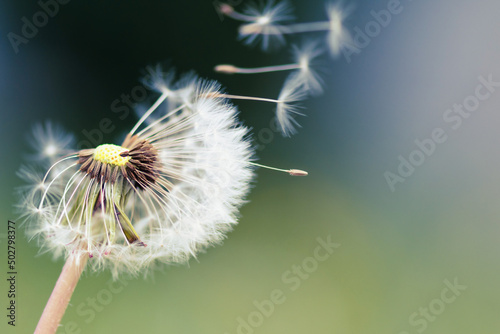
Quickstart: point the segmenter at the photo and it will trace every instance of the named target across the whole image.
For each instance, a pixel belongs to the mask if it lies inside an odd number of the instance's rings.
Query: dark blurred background
[[[109,286],[110,272],[83,274],[58,333],[341,333],[345,334],[496,333],[500,330],[499,196],[500,88],[493,85],[490,96],[464,116],[456,129],[444,118],[453,105],[471,102],[482,77],[500,83],[499,2],[494,0],[469,1],[463,0],[402,0],[391,21],[373,32],[368,45],[350,58],[324,59],[325,94],[305,101],[300,133],[289,139],[272,130],[273,106],[239,101],[242,122],[253,128],[260,162],[276,167],[308,169],[309,177],[295,178],[259,169],[256,185],[242,210],[240,223],[224,243],[182,266],[167,267],[147,279],[131,279]],[[111,103],[137,86],[143,69],[159,62],[220,81],[231,94],[277,97],[286,74],[230,76],[214,73],[213,66],[226,62],[247,67],[290,62],[288,47],[268,54],[237,41],[238,22],[219,18],[211,1],[70,1],[15,53],[7,33],[21,34],[23,16],[30,20],[42,7],[35,1],[0,2],[0,127],[2,160],[0,206],[2,221],[16,220],[14,189],[22,184],[14,174],[30,151],[26,138],[34,124],[50,119],[62,125],[80,140],[85,139],[82,130],[96,129],[103,118],[109,118],[117,129],[105,135],[104,142],[116,142],[137,120],[134,114],[122,119],[112,111]],[[18,303],[16,328],[7,325],[7,280],[1,279],[2,333],[32,333],[64,262],[53,262],[49,254],[38,255],[36,242],[28,242],[20,226],[17,235]],[[386,171],[397,175],[401,160],[419,156],[416,142],[431,138],[434,128],[442,129],[447,141],[437,144],[433,153],[420,159],[412,174],[390,188]],[[372,11],[379,12],[395,1],[344,1],[355,8],[346,24],[351,31],[364,30],[375,20]],[[298,22],[326,20],[324,1],[292,1]],[[313,257],[319,238],[341,244],[326,260],[317,262]],[[7,273],[6,225],[0,231],[2,273]],[[275,290],[282,291],[281,303],[266,304]],[[322,32],[306,36],[324,38]]]

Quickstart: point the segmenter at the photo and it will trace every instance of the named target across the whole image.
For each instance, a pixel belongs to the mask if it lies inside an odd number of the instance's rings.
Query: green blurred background
[[[303,179],[259,169],[256,185],[241,211],[241,221],[222,246],[214,247],[185,266],[166,267],[148,279],[131,279],[109,288],[110,273],[85,273],[78,285],[58,333],[333,333],[337,334],[500,333],[500,232],[499,117],[500,92],[495,92],[454,131],[443,119],[446,110],[475,93],[479,75],[500,82],[499,3],[495,0],[401,0],[402,11],[350,60],[325,58],[325,94],[304,102],[306,116],[299,119],[303,128],[291,139],[269,130],[273,112],[272,106],[239,102],[242,122],[254,128],[260,162],[273,166],[306,169],[311,174]],[[33,124],[48,119],[58,122],[82,140],[82,130],[96,128],[103,117],[110,118],[118,129],[104,138],[111,143],[134,125],[135,115],[122,120],[111,109],[111,102],[134,89],[143,67],[166,61],[182,72],[190,70],[220,81],[230,93],[276,97],[284,79],[283,75],[227,76],[213,73],[213,66],[224,62],[250,67],[289,62],[287,48],[267,54],[236,41],[238,22],[218,17],[211,1],[71,1],[15,54],[6,36],[10,32],[20,33],[23,16],[30,18],[41,9],[35,0],[0,2],[0,127],[2,160],[0,206],[2,223],[0,261],[3,275],[7,272],[5,235],[7,219],[16,220],[14,189],[22,183],[14,175],[30,150],[25,140]],[[48,254],[38,256],[36,242],[28,242],[21,227],[17,233],[18,301],[16,328],[6,325],[7,287],[5,278],[0,285],[1,333],[32,333],[63,265],[62,259],[54,262]],[[383,174],[387,171],[397,173],[399,154],[407,159],[417,147],[414,141],[429,138],[434,128],[443,128],[448,138],[392,193]],[[371,11],[387,9],[388,1],[357,0],[352,17],[345,23],[352,31],[374,21]],[[324,1],[292,1],[299,22],[316,21],[325,19]],[[341,245],[328,259],[311,268],[317,238],[328,239]],[[305,264],[309,271],[294,291],[282,276],[297,279],[298,274],[290,274],[291,266]],[[269,299],[273,290],[282,291],[285,301],[264,312],[254,305]],[[456,280],[466,287],[451,303],[445,302],[441,291]]]

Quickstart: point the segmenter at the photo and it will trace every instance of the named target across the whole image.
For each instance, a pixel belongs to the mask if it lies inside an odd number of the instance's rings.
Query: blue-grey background
[[[298,119],[303,127],[296,136],[286,139],[269,129],[273,113],[272,106],[239,102],[242,122],[253,127],[261,162],[275,167],[307,169],[311,175],[301,179],[261,169],[239,224],[224,243],[184,266],[168,267],[146,280],[133,278],[109,287],[110,273],[86,273],[80,281],[58,333],[332,333],[353,334],[392,333],[497,333],[500,329],[500,241],[499,115],[500,91],[493,92],[455,131],[442,117],[448,109],[474,95],[480,76],[500,82],[499,2],[495,0],[401,0],[401,12],[390,20],[352,60],[325,58],[325,94],[304,102],[306,116]],[[167,60],[181,72],[193,70],[205,77],[220,80],[230,93],[274,97],[278,95],[284,75],[226,76],[212,72],[213,66],[225,62],[245,66],[261,66],[289,62],[287,48],[267,54],[236,41],[238,22],[218,17],[211,1],[68,1],[40,32],[15,53],[7,37],[8,32],[20,33],[23,17],[30,18],[41,9],[36,1],[2,1],[0,5],[0,52],[1,218],[0,269],[3,276],[7,271],[5,234],[7,218],[16,220],[14,188],[21,184],[14,174],[30,151],[25,139],[34,123],[51,119],[84,140],[82,130],[96,129],[103,118],[109,118],[117,128],[103,139],[110,143],[134,125],[134,114],[122,120],[110,108],[114,100],[136,87],[143,68]],[[34,328],[64,263],[37,253],[36,242],[28,242],[20,226],[17,235],[18,292],[16,328],[6,325],[7,287],[5,278],[0,283],[1,328],[3,333],[30,333]],[[383,173],[397,173],[400,155],[407,159],[418,148],[414,141],[430,138],[434,128],[442,128],[448,138],[392,192]],[[342,245],[302,279],[297,290],[283,279],[295,265],[309,264],[321,237]],[[388,1],[345,1],[356,7],[346,24],[350,30],[363,29],[375,19],[370,11],[386,10]],[[325,20],[324,2],[294,0],[295,13],[299,22]],[[256,305],[270,298],[273,290],[282,291],[285,301],[259,317]],[[466,290],[441,293],[456,281]],[[320,32],[306,37],[324,37]],[[240,326],[242,320],[255,325]]]

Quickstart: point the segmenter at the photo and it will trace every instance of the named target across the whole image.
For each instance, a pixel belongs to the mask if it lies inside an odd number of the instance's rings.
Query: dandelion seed
[[[293,77],[287,79],[281,91],[278,99],[279,101],[276,112],[277,119],[282,131],[283,135],[288,137],[296,133],[296,127],[300,126],[294,117],[297,115],[304,115],[298,111],[300,107],[295,103],[302,100],[307,96],[305,92],[302,88],[302,83]]]
[[[32,130],[32,135],[28,140],[36,154],[31,156],[32,159],[42,162],[53,163],[57,157],[69,153],[67,148],[74,144],[74,137],[64,132],[61,127],[55,125],[48,121],[43,124],[36,124]]]
[[[255,163],[250,163],[250,164],[255,166],[264,168],[277,171],[284,172],[289,174],[292,176],[307,176],[308,174],[308,172],[302,170],[296,169],[291,169],[287,170],[271,167]]]
[[[109,268],[115,277],[123,271],[132,274],[145,273],[157,262],[174,263],[184,262],[209,246],[220,242],[236,223],[238,209],[243,203],[253,176],[253,167],[264,167],[297,176],[307,175],[304,171],[277,169],[252,162],[253,150],[248,140],[248,129],[237,122],[237,110],[227,100],[217,83],[189,75],[177,84],[166,82],[164,76],[150,78],[151,87],[156,87],[160,93],[158,100],[146,111],[121,144],[103,144],[91,149],[85,149],[59,158],[43,177],[32,170],[24,168],[19,174],[36,185],[29,190],[21,203],[25,210],[28,206],[31,223],[30,233],[38,238],[45,251],[52,251],[56,257],[64,254],[79,258],[83,255],[93,258],[89,262],[93,269]],[[183,104],[156,117],[153,121],[147,121],[170,99]]]
[[[289,76],[297,80],[298,86],[301,86],[308,94],[315,95],[321,94],[323,90],[322,86],[323,82],[321,78],[313,68],[318,59],[323,53],[323,49],[317,41],[307,41],[300,46],[296,45],[292,45],[292,52],[295,63],[290,64],[270,66],[251,68],[243,68],[228,64],[217,65],[214,69],[217,72],[228,74],[254,74],[286,71],[290,71],[293,73]]]
[[[311,95],[320,95],[323,91],[323,80],[319,75],[315,69],[320,66],[317,62],[318,58],[323,54],[323,49],[318,42],[313,40],[311,41],[304,42],[301,46],[293,45],[292,49],[295,60],[300,66],[300,70],[291,74],[290,76],[290,80],[296,80],[305,92]]]
[[[295,70],[303,68],[301,64],[295,64],[279,65],[262,67],[252,68],[247,68],[237,67],[233,65],[225,64],[217,65],[214,70],[218,72],[229,74],[251,74],[264,73]]]
[[[302,87],[302,83],[298,81],[296,77],[289,77],[286,81],[279,95],[278,99],[267,98],[247,96],[226,94],[216,92],[212,92],[206,95],[207,97],[232,99],[239,100],[248,100],[252,101],[272,103],[276,104],[276,116],[280,127],[284,136],[290,136],[296,132],[296,127],[300,125],[294,118],[295,115],[304,115],[298,112],[300,108],[296,103],[305,99],[307,95],[305,90]]]
[[[161,93],[167,93],[171,92],[174,88],[173,89],[174,84],[175,72],[171,71],[164,72],[162,66],[158,64],[152,68],[151,66],[146,68],[146,75],[142,78],[141,82],[147,87],[154,91]]]
[[[337,57],[341,54],[340,53],[345,46],[349,46],[351,48],[356,48],[350,33],[343,24],[352,11],[352,7],[350,8],[342,8],[341,3],[333,4],[329,3],[327,7],[327,11],[329,19],[330,29],[327,38],[328,43],[330,52],[332,56]]]
[[[248,4],[243,13],[236,12],[234,8],[228,4],[224,4],[219,7],[220,12],[225,15],[236,20],[246,22],[239,30],[239,37],[246,44],[252,45],[260,43],[263,50],[267,50],[271,47],[284,44],[284,39],[280,30],[280,25],[285,22],[289,21],[293,19],[292,11],[291,7],[287,1],[279,1],[269,0],[266,4],[259,6],[255,4]]]

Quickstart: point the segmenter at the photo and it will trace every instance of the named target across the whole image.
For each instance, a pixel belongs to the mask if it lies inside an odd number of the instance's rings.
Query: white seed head
[[[95,149],[82,150],[58,162],[43,179],[31,169],[23,168],[19,173],[33,185],[22,190],[24,196],[19,205],[30,221],[29,233],[39,240],[44,250],[52,252],[55,257],[78,253],[87,253],[93,258],[88,261],[94,271],[109,267],[115,278],[122,272],[133,274],[145,273],[156,263],[182,263],[210,246],[221,242],[237,222],[238,210],[243,203],[253,176],[250,160],[254,153],[247,139],[248,129],[237,122],[237,109],[225,99],[210,97],[221,89],[216,82],[202,80],[191,75],[175,84],[163,82],[164,76],[149,79],[152,87],[172,87],[168,98],[185,104],[174,111],[163,110],[163,114],[157,115],[155,122],[145,122],[120,145],[102,145]]]

